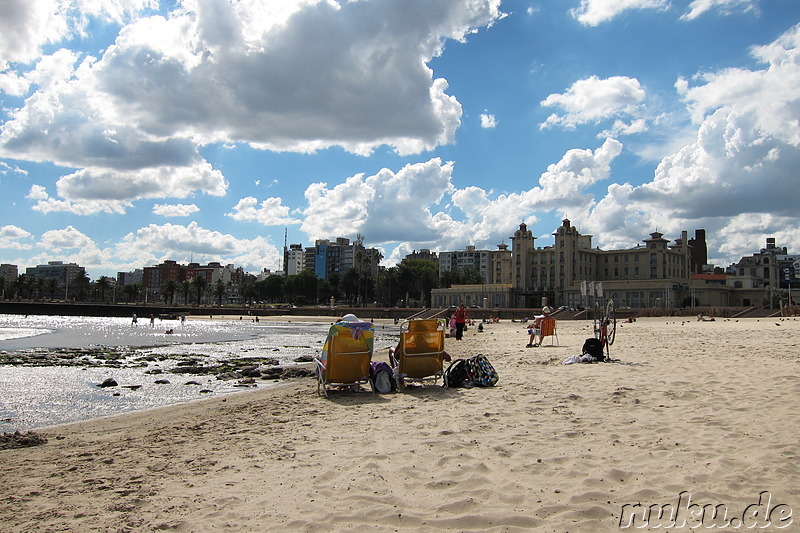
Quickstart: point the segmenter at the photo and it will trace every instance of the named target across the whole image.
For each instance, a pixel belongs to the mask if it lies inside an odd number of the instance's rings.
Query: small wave
[[[14,339],[32,337],[49,333],[51,333],[55,330],[40,328],[0,328],[0,341]]]

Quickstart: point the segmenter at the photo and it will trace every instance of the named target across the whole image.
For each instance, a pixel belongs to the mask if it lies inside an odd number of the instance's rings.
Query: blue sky
[[[84,265],[92,278],[172,260],[231,263],[250,272],[280,268],[285,230],[290,243],[313,244],[315,239],[364,236],[365,245],[382,249],[387,267],[415,249],[497,248],[525,221],[545,247],[565,216],[600,248],[633,247],[655,230],[674,240],[685,230],[706,229],[711,262],[723,267],[763,247],[767,236],[796,254],[800,248],[800,5],[796,0],[239,0],[5,0],[0,6],[0,262],[26,267],[58,259]]]

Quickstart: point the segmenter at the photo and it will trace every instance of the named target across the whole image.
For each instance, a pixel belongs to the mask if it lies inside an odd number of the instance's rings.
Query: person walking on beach
[[[134,313],[132,316],[132,321],[131,325],[134,326],[138,326],[138,322],[137,315]]]
[[[463,333],[468,315],[467,311],[464,304],[461,304],[454,314],[455,318],[456,328],[456,340],[461,340],[463,337]]]

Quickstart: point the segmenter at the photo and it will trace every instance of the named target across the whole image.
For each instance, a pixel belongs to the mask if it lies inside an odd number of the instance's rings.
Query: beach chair
[[[540,324],[541,334],[540,345],[544,345],[544,337],[551,337],[550,346],[554,345],[555,340],[555,345],[559,345],[558,343],[557,330],[557,320],[551,317],[547,317],[542,319]]]
[[[398,387],[405,382],[435,382],[443,376],[443,368],[445,325],[444,319],[411,319],[406,321],[401,325],[399,349],[392,358],[392,366],[396,368],[395,375],[398,382]]]
[[[328,397],[328,391],[334,387],[358,387],[369,382],[374,393],[370,377],[370,363],[373,355],[374,339],[374,328],[372,324],[367,322],[351,322],[349,323],[338,323],[331,326],[323,348],[321,357],[316,358],[318,383],[317,393]]]

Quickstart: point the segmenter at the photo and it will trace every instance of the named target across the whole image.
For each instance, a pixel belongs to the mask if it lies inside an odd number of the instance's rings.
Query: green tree
[[[196,292],[197,298],[197,306],[201,305],[202,300],[202,296],[208,284],[207,280],[202,276],[195,276],[191,281],[192,286]]]
[[[261,282],[264,293],[264,298],[274,303],[280,300],[284,294],[286,278],[282,276],[271,275]]]
[[[398,282],[399,288],[404,298],[406,294],[411,298],[418,300],[424,300],[424,302],[429,304],[431,300],[431,291],[439,286],[438,264],[434,261],[423,259],[403,260],[398,267]]]
[[[160,288],[160,292],[163,298],[165,304],[174,304],[174,296],[178,289],[178,284],[176,280],[172,279],[168,279],[164,282],[163,282]]]
[[[105,297],[106,293],[109,289],[111,284],[109,278],[105,276],[100,276],[95,283],[95,287],[100,293],[100,301],[105,303]]]
[[[192,287],[190,280],[184,280],[179,283],[179,289],[183,296],[183,304],[186,305],[188,304],[188,296],[191,291]]]
[[[222,300],[226,293],[226,285],[221,279],[216,281],[214,285],[212,290],[212,294],[217,300],[217,305],[221,307],[222,305]]]
[[[90,279],[88,275],[85,271],[80,271],[75,274],[73,279],[73,283],[77,286],[78,296],[78,301],[85,301],[84,292],[88,287],[90,283]]]
[[[287,277],[285,287],[285,293],[288,301],[301,305],[310,302],[315,302],[317,298],[317,286],[318,280],[315,274],[309,271],[303,271],[299,274]]]
[[[342,291],[343,296],[348,305],[355,305],[357,299],[359,294],[360,280],[360,273],[354,268],[349,268],[341,280],[340,286]]]
[[[245,304],[251,304],[257,299],[258,293],[258,285],[254,283],[246,283],[241,286],[240,291],[240,295],[242,299]]]
[[[123,290],[126,297],[126,302],[131,303],[135,303],[138,299],[139,294],[141,290],[141,286],[137,283],[125,284]]]
[[[48,278],[46,282],[46,289],[48,293],[51,300],[53,300],[57,291],[60,289],[60,284],[56,278]]]

